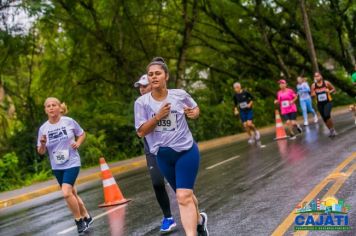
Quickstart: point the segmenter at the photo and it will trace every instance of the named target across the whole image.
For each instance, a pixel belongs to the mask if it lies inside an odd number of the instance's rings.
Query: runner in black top
[[[320,73],[316,72],[314,75],[314,80],[316,81],[313,85],[312,83],[311,91],[311,95],[315,97],[316,97],[317,102],[318,110],[326,125],[329,128],[330,132],[329,136],[332,137],[336,136],[336,132],[334,128],[333,122],[331,118],[332,103],[332,99],[331,94],[335,92],[335,89],[333,85],[328,81],[324,80]]]
[[[240,83],[236,82],[233,86],[235,91],[235,94],[233,98],[235,106],[234,109],[234,113],[236,116],[240,114],[240,118],[246,131],[250,138],[249,138],[248,142],[253,144],[255,140],[255,138],[257,142],[260,138],[260,134],[253,123],[253,112],[252,108],[253,102],[253,97],[250,93],[245,90],[242,89]],[[251,129],[254,133],[254,137],[252,134]]]

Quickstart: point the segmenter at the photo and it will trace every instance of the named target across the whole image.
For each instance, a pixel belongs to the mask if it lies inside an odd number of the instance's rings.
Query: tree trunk
[[[319,72],[318,61],[317,63],[317,58],[313,41],[309,23],[308,15],[306,9],[305,2],[304,0],[300,0],[301,13],[302,13],[304,28],[306,36],[308,49],[310,57],[311,62],[312,64],[312,68],[314,72]]]
[[[183,13],[184,25],[183,38],[182,43],[179,49],[179,53],[177,67],[176,82],[175,86],[177,87],[175,88],[181,88],[183,84],[184,78],[185,80],[186,60],[186,56],[192,31],[197,17],[198,12],[197,9],[198,0],[194,0],[193,3],[192,10],[192,14],[193,15],[189,16],[188,9],[188,0],[184,0],[183,3]]]

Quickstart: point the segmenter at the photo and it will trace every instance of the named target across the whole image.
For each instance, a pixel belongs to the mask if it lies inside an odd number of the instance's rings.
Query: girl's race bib
[[[177,117],[176,113],[172,113],[172,111],[167,117],[158,121],[157,125],[155,129],[156,132],[162,132],[171,131],[175,131],[177,128]]]
[[[54,153],[54,160],[56,164],[61,165],[65,163],[69,160],[69,150],[59,150]]]

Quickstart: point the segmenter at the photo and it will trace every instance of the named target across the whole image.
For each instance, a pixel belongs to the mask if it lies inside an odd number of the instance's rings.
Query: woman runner
[[[137,99],[135,103],[135,126],[139,137],[145,137],[150,148],[150,153],[157,155],[157,162],[161,172],[174,190],[178,201],[181,219],[186,235],[189,236],[202,235],[208,235],[207,224],[208,219],[206,213],[199,213],[198,202],[194,194],[193,190],[199,166],[200,156],[197,145],[194,141],[186,120],[186,116],[191,119],[197,119],[200,112],[196,102],[192,98],[186,91],[179,89],[167,89],[167,82],[169,78],[168,68],[165,62],[162,58],[155,58],[147,67],[147,72],[152,89],[152,92],[146,94]]]
[[[53,172],[61,188],[65,200],[74,217],[77,227],[78,233],[82,233],[87,230],[89,226],[93,221],[92,217],[88,213],[82,200],[78,195],[74,185],[80,169],[81,164],[78,150],[85,138],[85,133],[76,121],[71,118],[64,116],[67,112],[67,108],[65,104],[60,102],[57,98],[51,97],[46,99],[44,106],[48,119],[39,129],[38,133],[37,150],[40,155],[44,155],[47,151],[48,153]]]
[[[159,204],[164,216],[162,222],[160,230],[163,233],[172,232],[176,226],[176,224],[173,218],[171,213],[169,197],[165,187],[165,183],[164,178],[161,173],[157,164],[156,157],[155,155],[150,153],[150,150],[146,139],[144,137],[144,150],[146,157],[147,166],[150,174],[153,187],[157,201]],[[145,73],[134,85],[134,87],[139,88],[141,95],[151,92],[151,86],[149,83],[147,75]]]
[[[280,88],[280,89],[277,94],[277,99],[275,100],[275,104],[279,104],[280,106],[281,114],[284,121],[285,121],[289,131],[290,135],[290,139],[294,139],[296,138],[293,129],[295,127],[299,133],[302,133],[302,129],[298,123],[296,122],[297,112],[297,108],[295,103],[298,97],[296,93],[291,89],[287,88],[287,84],[286,80],[282,79],[278,81]]]
[[[333,85],[328,81],[324,80],[320,73],[316,72],[314,76],[315,83],[312,84],[311,91],[311,95],[317,99],[317,104],[318,110],[322,118],[326,125],[329,129],[330,132],[329,137],[335,137],[337,134],[334,128],[334,126],[333,122],[331,118],[332,103],[332,99],[331,94],[335,92],[335,89]]]
[[[298,84],[297,85],[297,90],[299,97],[300,107],[301,107],[304,120],[304,126],[305,126],[309,125],[308,118],[308,112],[310,112],[313,114],[314,122],[315,123],[319,122],[318,121],[318,118],[316,113],[314,109],[313,109],[311,96],[310,95],[310,88],[304,77],[299,76],[297,79]]]

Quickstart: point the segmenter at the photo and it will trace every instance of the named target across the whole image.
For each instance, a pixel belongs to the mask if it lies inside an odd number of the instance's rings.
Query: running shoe
[[[89,228],[89,226],[93,223],[93,219],[90,215],[89,213],[89,217],[84,217],[84,220],[88,228]]]
[[[77,229],[79,234],[85,232],[88,228],[84,220],[81,218],[79,221],[75,220],[76,226],[77,224]]]
[[[296,136],[294,135],[290,135],[289,139],[291,140],[295,140],[296,138]]]
[[[256,142],[257,141],[259,141],[261,137],[260,134],[260,132],[256,130],[255,135]]]
[[[308,126],[309,125],[308,121],[305,121],[304,124],[304,126]]]
[[[304,131],[303,130],[300,125],[297,125],[297,129],[300,134]]]
[[[318,116],[316,114],[313,119],[314,119],[314,123],[318,123]]]
[[[165,233],[173,231],[176,226],[176,224],[173,218],[174,217],[169,217],[171,218],[163,218],[160,230],[161,233]]]
[[[331,138],[336,136],[337,134],[335,130],[336,129],[331,128],[333,129],[330,129],[329,137],[331,137]]]
[[[197,228],[198,236],[209,236],[209,233],[207,227],[208,217],[206,213],[205,212],[201,212],[200,214],[202,218],[202,224],[198,224]]]
[[[248,142],[249,144],[253,144],[255,141],[254,137],[250,137],[252,138],[249,138]]]

